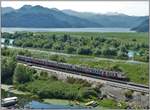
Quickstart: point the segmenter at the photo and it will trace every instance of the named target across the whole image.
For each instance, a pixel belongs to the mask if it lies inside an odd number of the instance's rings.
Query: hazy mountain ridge
[[[130,16],[120,13],[116,13],[118,12],[114,13],[110,12],[105,14],[99,14],[87,12],[79,12],[71,10],[63,10],[64,13],[71,15],[78,16],[78,17],[86,19],[90,21],[95,21],[93,22],[101,24],[105,27],[123,27],[130,28],[136,26],[146,18],[148,18],[148,16],[140,17],[142,16]]]
[[[85,19],[74,16],[69,15],[62,12],[58,10],[54,9],[45,8],[41,6],[30,6],[25,5],[19,9],[9,13],[2,14],[2,26],[5,27],[62,27],[60,28],[65,27],[102,27],[102,25],[95,23],[92,22]]]
[[[137,26],[132,28],[131,30],[134,30],[138,32],[148,32],[149,30],[149,19],[147,19],[141,23]]]
[[[116,27],[129,28],[137,26],[139,24],[149,17],[147,16],[142,17],[138,16],[129,16],[124,14],[118,13],[109,13],[111,12],[104,14],[97,14],[90,12],[78,12],[71,10],[60,10],[56,8],[46,8],[39,5],[35,6],[27,5],[25,5],[19,9],[9,9],[11,8],[10,6],[7,12],[6,8],[2,8],[2,27],[37,27],[46,28],[50,27],[57,28],[70,28],[75,27],[73,28],[88,27]]]
[[[4,7],[3,9],[2,7],[1,13],[4,14],[9,13],[15,11],[15,9],[11,7]]]

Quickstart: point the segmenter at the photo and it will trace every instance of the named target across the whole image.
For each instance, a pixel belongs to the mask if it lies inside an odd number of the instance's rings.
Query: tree
[[[115,65],[117,64],[113,65],[110,67],[110,70],[115,71],[120,71],[121,73],[122,69],[118,66],[120,65]]]
[[[100,49],[96,49],[94,52],[94,55],[98,56],[101,55],[101,50]]]
[[[52,44],[53,43],[49,42],[45,44],[44,43],[43,48],[49,49],[52,48]]]
[[[51,60],[55,61],[59,61],[59,57],[56,53],[56,55],[52,55],[48,58]]]
[[[126,45],[122,45],[119,47],[120,51],[124,52],[128,52],[126,47],[124,46]]]
[[[112,47],[108,49],[110,50],[109,51],[112,56],[116,56],[117,54],[117,49]]]
[[[66,34],[65,34],[61,37],[60,37],[62,42],[66,42],[67,40],[70,36]]]
[[[6,38],[4,42],[4,45],[9,45],[10,44],[9,39]]]
[[[56,40],[56,35],[54,33],[52,36],[53,41],[55,42]]]
[[[62,47],[60,43],[55,43],[57,44],[53,45],[53,49],[56,50],[61,50]]]
[[[14,83],[24,83],[28,82],[32,80],[32,75],[34,74],[32,70],[29,68],[21,64],[17,64],[17,68],[16,66],[13,78]]]
[[[81,91],[79,93],[80,96],[84,98],[91,98],[91,96],[98,97],[98,95],[96,91],[95,90],[88,87],[83,87],[85,88],[81,88]]]
[[[69,53],[70,54],[75,52],[77,50],[75,48],[71,46],[67,46],[66,49],[67,53]]]
[[[10,59],[6,58],[8,59],[4,58],[2,60],[1,73],[1,77],[2,83],[5,83],[12,84],[12,76],[13,76],[16,65],[16,63],[13,58],[8,58]]]
[[[31,52],[27,50],[21,50],[17,53],[20,55],[29,56],[31,56]]]
[[[78,49],[77,53],[80,54],[84,55],[88,55],[92,54],[92,50],[90,48],[86,47],[82,47]]]
[[[102,50],[102,54],[107,56],[111,56],[111,52],[108,47],[103,47]]]
[[[118,58],[122,58],[125,59],[123,58],[128,58],[128,56],[125,52],[119,51],[118,50],[117,57]]]
[[[11,33],[3,32],[2,34],[2,38],[13,39],[13,35]]]

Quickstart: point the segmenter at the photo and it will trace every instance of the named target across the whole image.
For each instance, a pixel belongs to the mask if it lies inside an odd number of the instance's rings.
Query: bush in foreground
[[[22,84],[28,82],[32,80],[32,75],[33,75],[35,71],[27,67],[22,64],[17,64],[17,68],[16,66],[13,78],[14,83],[18,83]]]
[[[32,82],[26,83],[26,86],[19,87],[21,91],[22,89],[24,90],[32,93],[39,96],[41,98],[52,98],[63,99],[78,100],[82,100],[87,98],[99,96],[96,94],[98,94],[95,90],[89,87],[84,87],[80,84],[71,84],[57,80],[53,80],[49,79],[51,80],[35,80]]]

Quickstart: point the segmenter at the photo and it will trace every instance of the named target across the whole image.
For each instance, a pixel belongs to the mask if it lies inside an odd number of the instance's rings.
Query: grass
[[[111,69],[112,67],[117,65],[119,69],[120,68],[125,74],[126,75],[130,78],[130,81],[143,84],[147,84],[148,86],[148,63],[136,64],[128,63],[121,61],[108,61],[104,60],[98,61],[89,61],[78,59],[71,58],[73,59],[69,59],[68,62],[73,64],[77,64],[84,65],[90,67],[100,68],[107,69]]]
[[[104,99],[100,101],[99,102],[99,106],[108,107],[109,108],[113,108],[111,109],[117,108],[117,104],[114,100],[110,99]]]
[[[119,103],[112,99],[104,99],[99,101],[98,100],[99,107],[109,108],[114,109],[119,109],[117,108],[121,109],[125,109],[127,107],[126,103],[122,101],[120,102]]]
[[[76,105],[76,102],[74,101],[63,99],[44,99],[42,100],[46,103],[54,104],[63,105]],[[84,103],[83,102],[79,102],[79,106],[80,105],[84,106]]]
[[[44,102],[52,104],[57,104],[60,105],[58,104],[65,105],[69,105],[69,100],[61,99],[43,99]]]

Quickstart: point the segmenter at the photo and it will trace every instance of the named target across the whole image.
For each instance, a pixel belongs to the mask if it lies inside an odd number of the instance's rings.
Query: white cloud
[[[85,12],[105,13],[110,12],[115,12],[122,13],[130,15],[137,15],[135,16],[142,15],[148,15],[149,13],[149,2],[147,1],[2,1],[2,7],[10,6],[11,7],[16,8],[16,9],[21,7],[26,4],[29,5],[40,5],[45,7],[62,9],[71,9],[76,11]]]

